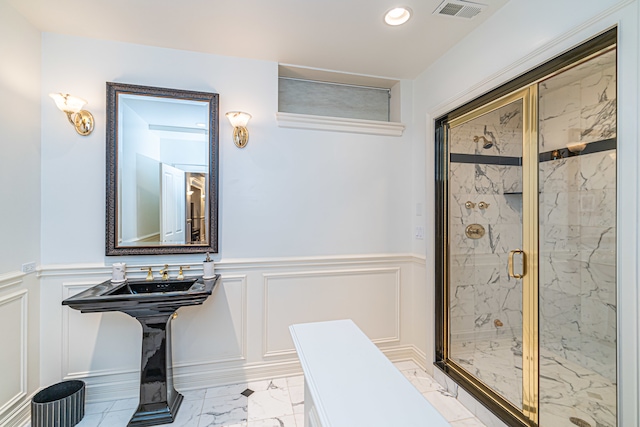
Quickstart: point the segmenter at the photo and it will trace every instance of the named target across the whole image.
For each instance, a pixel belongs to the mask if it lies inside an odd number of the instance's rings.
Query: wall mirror
[[[134,255],[218,252],[218,94],[141,86],[107,82],[106,181],[106,255]]]

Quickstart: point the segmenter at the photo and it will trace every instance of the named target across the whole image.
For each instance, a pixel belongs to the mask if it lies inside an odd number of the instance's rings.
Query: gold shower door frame
[[[518,408],[502,397],[489,386],[463,368],[450,358],[450,345],[449,268],[450,256],[446,253],[447,271],[445,275],[444,300],[444,355],[449,369],[464,377],[497,404],[527,425],[538,426],[539,403],[538,376],[539,372],[538,312],[538,261],[539,233],[538,133],[537,129],[538,113],[538,88],[537,83],[518,90],[452,120],[448,124],[445,138],[447,148],[449,144],[449,129],[460,125],[518,100],[522,100],[523,117],[522,136],[523,145],[522,160],[522,238],[524,257],[522,284],[522,294],[523,326],[522,335],[523,349],[522,364],[523,368],[522,387],[523,408]],[[447,170],[450,170],[450,160],[447,154]],[[448,232],[445,232],[445,241],[448,242]],[[446,188],[447,196],[450,189]]]

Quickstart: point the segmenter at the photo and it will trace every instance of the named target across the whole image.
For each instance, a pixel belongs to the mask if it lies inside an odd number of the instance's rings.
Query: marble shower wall
[[[522,320],[521,281],[508,277],[507,264],[509,251],[521,247],[522,197],[521,165],[506,165],[502,160],[522,158],[522,102],[518,101],[451,129],[450,137],[450,153],[455,154],[464,154],[467,162],[452,161],[450,165],[449,187],[450,199],[450,288],[451,332],[453,341],[475,341],[494,336],[521,337]],[[470,239],[465,234],[465,228],[471,224],[481,224],[487,233],[480,239]],[[482,139],[474,143],[474,136],[483,136],[494,145],[484,150]],[[489,204],[488,209],[480,210],[477,204],[482,201]],[[477,205],[470,209],[465,208],[467,200]],[[496,326],[495,320],[501,322],[503,326]]]
[[[539,150],[543,152],[564,148],[568,143],[579,141],[592,142],[616,137],[616,52],[613,50],[540,83],[539,88]]]
[[[543,162],[539,164],[540,176],[540,345],[555,354],[592,370],[615,382],[616,372],[616,149]],[[563,148],[580,134],[581,140],[597,146],[598,140],[616,138],[616,105],[615,52],[610,52],[540,84],[540,152]]]

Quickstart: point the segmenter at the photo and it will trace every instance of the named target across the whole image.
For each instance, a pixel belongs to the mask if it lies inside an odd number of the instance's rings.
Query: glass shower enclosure
[[[554,427],[616,427],[616,64],[615,29],[545,65],[495,92],[447,115],[438,122],[437,141],[438,216],[437,295],[437,365],[510,425]]]

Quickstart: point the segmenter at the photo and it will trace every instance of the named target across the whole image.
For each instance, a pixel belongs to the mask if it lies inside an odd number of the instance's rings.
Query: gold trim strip
[[[444,306],[442,312],[444,313],[443,330],[444,337],[443,344],[443,352],[445,360],[449,360],[450,356],[450,319],[449,300],[450,294],[449,290],[450,274],[450,266],[449,237],[449,204],[450,200],[449,183],[449,173],[451,166],[449,151],[449,143],[450,125],[445,125],[443,139],[445,141],[444,150],[447,177],[444,181],[444,192],[445,198],[443,207],[445,220],[443,225],[444,227],[443,233],[445,256],[445,266],[443,277],[445,285],[443,291],[443,302]]]
[[[538,425],[539,407],[538,384],[539,358],[538,339],[538,282],[539,212],[538,194],[539,190],[538,134],[537,130],[538,118],[538,84],[528,87],[529,93],[523,113],[524,120],[523,129],[525,137],[523,147],[523,247],[529,263],[527,273],[523,279],[523,411],[535,425]]]
[[[482,106],[468,113],[453,119],[449,123],[449,127],[452,128],[459,126],[482,115],[489,113],[517,100],[525,98],[529,88],[524,89],[520,89]]]

